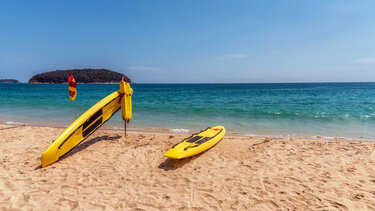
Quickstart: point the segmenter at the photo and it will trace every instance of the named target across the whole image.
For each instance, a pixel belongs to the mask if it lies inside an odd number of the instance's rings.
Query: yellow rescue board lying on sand
[[[53,142],[48,148],[42,155],[41,160],[41,166],[44,167],[49,165],[57,161],[61,157],[67,153],[73,148],[88,137],[91,134],[95,131],[103,124],[108,120],[120,109],[120,104],[119,99],[120,95],[118,90],[103,99],[97,103],[88,110],[78,118],[56,139]]]
[[[129,123],[129,122],[132,118],[132,102],[131,97],[133,93],[133,89],[130,86],[130,84],[124,81],[121,81],[120,84],[120,93],[122,98],[121,99],[121,113],[123,120],[124,120]]]
[[[188,138],[185,139],[179,143],[175,145],[163,155],[166,157],[176,159],[180,159],[190,157],[205,151],[209,149],[219,142],[224,136],[226,132],[225,128],[222,126],[216,126],[214,127],[208,128],[200,133],[194,134]]]

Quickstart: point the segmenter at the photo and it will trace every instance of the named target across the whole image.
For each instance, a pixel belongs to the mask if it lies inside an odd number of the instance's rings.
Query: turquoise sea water
[[[225,126],[228,131],[254,135],[289,135],[342,137],[361,138],[375,138],[375,83],[289,83],[287,84],[136,84],[131,86],[134,90],[133,101],[133,120],[129,127],[138,128],[153,128],[173,130],[200,130],[208,126],[221,125]],[[0,84],[0,120],[5,121],[33,123],[45,125],[61,126],[68,125],[74,120],[73,106],[68,96],[68,84]],[[118,89],[118,84],[77,84],[78,93],[75,103],[78,116],[104,97]],[[123,123],[119,111],[106,125],[110,127],[121,127]]]

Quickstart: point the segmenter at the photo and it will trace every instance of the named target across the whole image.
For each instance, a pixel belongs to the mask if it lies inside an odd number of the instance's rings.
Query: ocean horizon
[[[304,83],[299,83],[139,83],[131,85],[134,91],[132,99],[133,103],[133,119],[129,126],[134,129],[140,129],[151,128],[157,130],[165,130],[179,132],[201,130],[209,126],[222,125],[226,127],[228,132],[239,133],[250,136],[264,135],[283,136],[316,136],[358,138],[375,138],[375,82],[318,82]],[[65,127],[74,121],[73,103],[69,100],[67,84],[33,84],[19,83],[17,84],[0,84],[0,120],[6,122],[20,122],[30,124],[56,126]],[[78,93],[75,103],[76,112],[78,117],[97,102],[118,89],[118,84],[77,84]],[[120,128],[124,125],[118,111],[103,127],[112,128]]]

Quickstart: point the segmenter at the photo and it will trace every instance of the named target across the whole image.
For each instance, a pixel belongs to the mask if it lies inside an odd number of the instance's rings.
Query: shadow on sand
[[[104,136],[102,136],[91,139],[83,143],[78,145],[72,149],[72,150],[61,157],[60,156],[60,160],[62,160],[66,158],[67,157],[72,156],[77,153],[81,151],[98,142],[103,141],[112,141],[120,139],[122,136],[119,135],[110,137],[111,136],[106,135]]]
[[[74,146],[72,150],[61,157],[60,157],[59,161],[60,161],[81,151],[98,142],[103,141],[112,141],[120,139],[122,136],[119,135],[110,137],[111,136],[106,135],[104,136],[102,136],[91,139],[83,143],[79,144],[75,147]],[[33,170],[37,170],[42,168],[40,165]]]
[[[167,158],[165,161],[158,166],[159,169],[163,169],[164,171],[175,170],[182,167],[187,164],[196,159],[202,155],[208,151],[206,151],[192,157],[181,159],[180,160],[176,159]]]

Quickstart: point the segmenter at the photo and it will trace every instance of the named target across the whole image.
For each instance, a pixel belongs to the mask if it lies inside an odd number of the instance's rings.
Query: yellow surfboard
[[[132,118],[132,104],[131,97],[133,93],[133,89],[130,86],[130,84],[124,81],[121,81],[120,84],[121,101],[121,114],[124,121],[129,122]]]
[[[118,90],[103,99],[97,103],[88,110],[78,118],[58,137],[54,141],[42,155],[41,160],[41,166],[44,167],[49,165],[57,161],[61,157],[67,153],[73,148],[88,137],[91,134],[95,131],[103,124],[108,120],[120,109],[120,104],[119,99],[120,95]]]
[[[216,127],[211,127],[199,133],[195,134],[175,145],[163,155],[167,157],[175,159],[180,159],[190,157],[205,151],[209,149],[218,143],[224,136],[226,132],[225,128],[222,126],[214,126]]]

